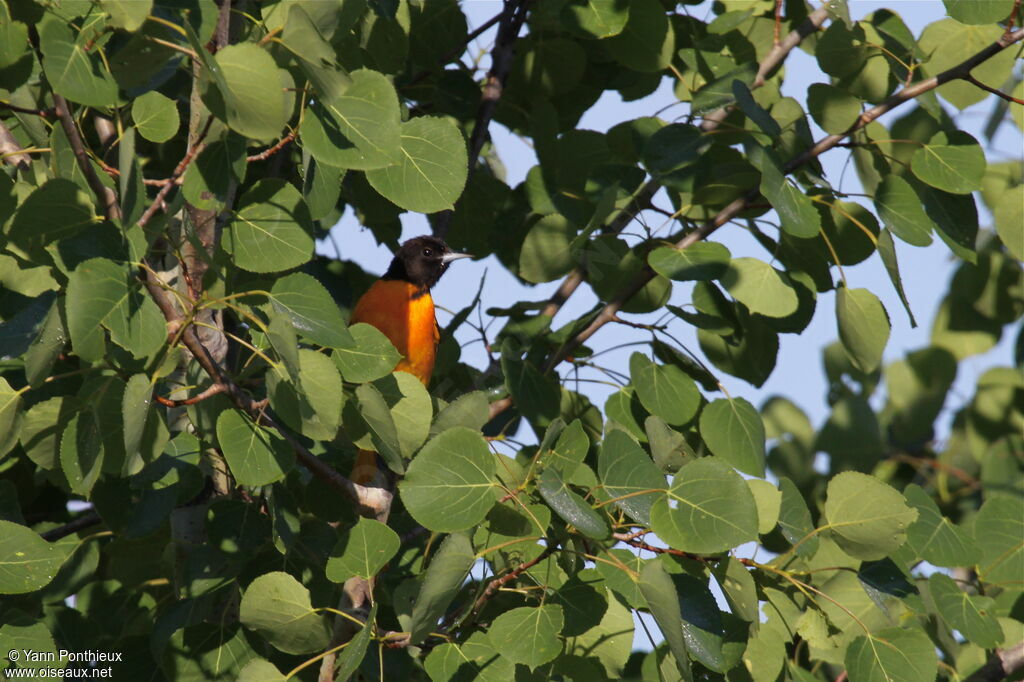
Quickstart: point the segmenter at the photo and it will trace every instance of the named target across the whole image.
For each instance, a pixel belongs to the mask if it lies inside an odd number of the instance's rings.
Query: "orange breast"
[[[432,298],[428,292],[416,297],[417,287],[407,282],[396,280],[378,280],[358,301],[351,317],[351,323],[363,322],[371,325],[383,332],[404,357],[394,369],[408,372],[420,379],[424,385],[429,384],[434,365],[439,335]]]

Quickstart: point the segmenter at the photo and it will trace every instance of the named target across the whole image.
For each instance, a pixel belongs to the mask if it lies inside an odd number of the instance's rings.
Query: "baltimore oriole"
[[[419,236],[404,242],[396,253],[386,273],[370,287],[357,302],[349,323],[365,322],[381,330],[403,357],[394,370],[409,372],[418,378],[425,386],[429,384],[434,366],[440,332],[436,321],[434,306],[430,291],[454,260],[472,256],[453,252],[443,240],[430,236]],[[364,484],[372,479],[377,467],[375,452],[360,451],[353,474],[355,481]]]

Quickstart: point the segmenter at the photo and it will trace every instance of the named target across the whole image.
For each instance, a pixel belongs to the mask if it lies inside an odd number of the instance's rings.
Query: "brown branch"
[[[551,543],[536,557],[529,561],[522,563],[501,577],[497,577],[488,584],[484,591],[477,599],[472,606],[471,613],[478,613],[490,598],[503,586],[515,580],[524,572],[543,561],[555,552],[558,548],[557,543]]]
[[[159,403],[167,407],[178,407],[192,405],[224,392],[225,388],[225,384],[215,383],[210,386],[198,394],[189,398],[181,399],[169,399],[159,395],[154,394],[153,398]]]
[[[971,74],[967,74],[964,79],[976,86],[1009,102],[1024,105],[1024,100],[1016,98],[995,88],[987,85],[979,81]]]
[[[88,185],[103,209],[105,217],[113,222],[121,219],[121,212],[116,193],[101,182],[93,167],[81,136],[75,123],[71,116],[67,101],[59,94],[53,92],[54,110],[68,139],[75,157]]]
[[[162,206],[167,195],[176,185],[179,178],[183,176],[184,172],[201,150],[205,147],[204,140],[212,122],[212,116],[195,142],[173,171],[171,177],[166,180],[151,204],[138,220],[137,224],[144,227]]]
[[[102,520],[95,510],[92,510],[79,517],[63,525],[40,534],[43,539],[50,542],[54,542],[74,533],[102,522]]]
[[[113,178],[119,178],[121,174],[120,170],[108,164],[100,158],[95,159],[97,163],[103,171]],[[168,182],[169,178],[155,179],[143,178],[143,184],[147,186],[162,187]],[[183,182],[180,177],[171,181],[179,185]]]
[[[1011,34],[1020,10],[1021,0],[1015,0],[1013,9],[1008,19],[1006,28],[1004,32],[1004,37]]]
[[[966,678],[965,682],[996,682],[1009,678],[1024,667],[1024,640],[1012,646],[996,649],[990,656],[986,664]]]
[[[514,45],[525,21],[530,0],[504,0],[505,5],[500,17],[496,39],[491,54],[491,65],[482,89],[481,98],[469,144],[467,180],[468,185],[476,168],[481,150],[488,136],[488,128],[502,94],[514,60]],[[434,225],[434,234],[442,239],[446,235],[452,216],[453,211],[447,211],[439,215]]]
[[[255,162],[265,160],[275,154],[282,149],[288,144],[294,140],[295,136],[295,131],[291,131],[283,137],[276,144],[264,151],[247,157],[246,159],[247,163]]]
[[[0,107],[7,109],[13,112],[39,116],[45,120],[54,116],[54,111],[52,108],[48,109],[35,109],[23,107],[6,102],[0,101]]]
[[[31,163],[31,158],[28,154],[23,152],[23,149],[9,129],[0,121],[0,156],[5,162],[22,170],[28,170]]]

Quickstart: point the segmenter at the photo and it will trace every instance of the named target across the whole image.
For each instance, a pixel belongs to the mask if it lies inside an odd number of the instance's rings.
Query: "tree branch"
[[[1024,100],[1016,98],[995,88],[987,85],[979,81],[971,74],[967,74],[964,79],[981,89],[997,96],[1009,102],[1024,105]]]
[[[505,5],[500,17],[498,30],[491,56],[491,65],[482,90],[481,99],[469,145],[467,180],[468,185],[476,168],[479,156],[488,135],[488,128],[502,93],[514,60],[514,46],[526,17],[529,0],[505,0]],[[446,235],[452,216],[452,211],[446,211],[439,216],[434,225],[434,234],[442,239]]]
[[[54,92],[52,96],[56,115],[68,139],[79,166],[82,171],[87,183],[101,206],[107,219],[113,221],[121,220],[121,212],[117,197],[114,191],[104,185],[100,180],[93,167],[80,134],[74,121],[71,116],[67,101],[60,95]]]
[[[448,52],[438,61],[438,65],[442,67],[449,62],[455,57],[461,54],[471,42],[499,22],[504,15],[504,11],[497,14],[473,31],[469,33],[464,41]],[[406,85],[406,87],[418,84],[432,73],[432,69],[424,69],[413,76]]]
[[[99,515],[94,509],[63,525],[40,534],[43,539],[47,541],[52,542],[59,540],[69,535],[76,533],[80,530],[99,524],[102,520]]]
[[[0,156],[5,162],[22,170],[28,170],[31,162],[31,158],[28,154],[23,152],[23,149],[11,132],[1,121],[0,123]]]
[[[966,682],[996,682],[1006,679],[1024,667],[1024,640],[1010,647],[996,649],[991,655],[985,665],[966,678]]]

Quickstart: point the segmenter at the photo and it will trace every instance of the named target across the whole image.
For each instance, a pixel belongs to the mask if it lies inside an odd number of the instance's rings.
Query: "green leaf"
[[[782,228],[786,233],[799,238],[812,238],[818,235],[822,227],[820,215],[807,195],[786,177],[778,160],[772,152],[764,150],[760,157],[761,178],[759,187],[762,193],[778,214]]]
[[[70,100],[87,106],[104,109],[116,105],[119,100],[117,83],[95,49],[86,49],[92,41],[93,31],[82,31],[76,35],[70,23],[51,14],[39,24],[39,46],[44,58],[43,67],[47,80],[54,91]]]
[[[781,508],[782,492],[770,482],[756,479],[748,479],[747,484],[754,498],[758,513],[758,532],[763,535],[769,533],[775,527],[779,520]]]
[[[685,249],[678,249],[670,247],[660,247],[653,250],[648,254],[648,262],[652,269],[667,278],[678,281],[717,279],[724,275],[731,257],[729,250],[724,246],[715,242],[698,242]]]
[[[1004,642],[1004,633],[993,613],[996,603],[991,597],[970,595],[952,579],[944,574],[935,572],[928,579],[929,591],[939,613],[950,627],[957,630],[970,641],[986,649],[994,648]]]
[[[368,615],[364,625],[339,655],[336,661],[336,680],[346,680],[351,679],[358,669],[364,658],[369,644],[372,639],[378,604],[374,603]]]
[[[941,190],[956,194],[966,194],[980,189],[986,166],[984,152],[973,137],[963,131],[954,131],[949,133],[939,132],[934,135],[929,142],[916,150],[911,158],[911,170],[918,179]]]
[[[658,72],[668,67],[675,51],[675,38],[673,28],[661,5],[643,0],[630,0],[627,23],[621,32],[616,35],[606,39],[603,43],[613,58],[625,66],[636,71],[647,72]]]
[[[974,264],[977,260],[976,245],[979,224],[976,204],[973,195],[948,193],[916,181],[915,189],[924,207],[926,213],[936,225],[938,235],[950,248],[953,253],[964,260]]]
[[[954,19],[964,24],[991,24],[1007,18],[1014,6],[1013,0],[943,0],[948,15]]]
[[[275,368],[266,374],[267,393],[272,408],[289,427],[314,440],[332,440],[337,433],[340,424],[343,398],[341,378],[331,360],[323,354],[307,349],[298,349],[299,381],[293,380],[284,366]]]
[[[348,329],[354,342],[348,345],[336,346],[332,356],[346,381],[357,383],[375,380],[391,373],[402,357],[385,335],[374,326],[364,323],[357,323]]]
[[[548,467],[541,475],[538,482],[537,490],[546,503],[567,523],[575,527],[582,533],[595,539],[604,539],[608,537],[610,531],[602,516],[597,512],[579,495],[570,489],[557,469]]]
[[[176,104],[168,98],[156,91],[150,91],[136,98],[132,104],[132,120],[142,137],[150,141],[158,143],[165,142],[173,137],[180,125],[179,115]],[[125,4],[135,4],[126,0]]]
[[[907,530],[907,543],[918,556],[937,566],[950,567],[966,566],[974,564],[980,552],[979,547],[971,536],[942,515],[934,500],[922,488],[915,484],[910,484],[904,491],[907,502],[918,511],[918,518]]]
[[[598,474],[606,493],[613,498],[622,498],[614,504],[642,524],[649,524],[651,506],[658,495],[657,493],[637,494],[645,490],[663,490],[667,487],[665,477],[658,469],[644,450],[638,445],[623,431],[617,429],[609,432],[603,442],[598,460]]]
[[[55,178],[47,181],[22,201],[10,225],[9,236],[12,242],[28,250],[44,246],[52,242],[65,239],[74,235],[84,228],[97,222],[95,210],[87,194],[75,183],[65,179]]]
[[[0,519],[0,594],[26,594],[43,588],[51,582],[68,556],[68,546],[61,543],[50,543],[44,540],[36,533],[25,526]]]
[[[893,233],[904,241],[915,246],[928,246],[932,241],[931,234],[935,225],[922,206],[921,201],[911,185],[899,175],[888,175],[883,178],[876,191],[874,201],[877,212],[883,222]]]
[[[271,290],[271,303],[276,310],[287,315],[296,331],[314,343],[327,347],[350,349],[361,345],[347,328],[336,304],[322,284],[308,274],[297,272],[278,279]],[[347,375],[343,364],[342,371],[348,381],[360,381]],[[360,362],[352,362],[352,369],[362,367]],[[360,331],[360,335],[366,335],[365,331]]]
[[[693,679],[689,664],[688,647],[684,635],[679,595],[673,582],[660,561],[652,560],[647,562],[641,570],[639,587],[673,655],[681,680],[689,681]]]
[[[895,679],[904,682],[933,682],[936,678],[938,663],[934,645],[928,635],[918,628],[912,626],[903,628],[891,628],[859,636],[850,643],[845,654],[844,663],[852,682],[890,682]]]
[[[883,559],[905,543],[907,527],[917,519],[918,512],[907,505],[905,498],[898,492],[875,477],[860,473],[847,471],[839,474],[830,480],[827,487],[824,514],[833,537],[844,551],[854,557],[866,560]]]
[[[396,430],[396,442],[398,454],[405,459],[411,458],[428,437],[433,413],[430,396],[419,379],[406,372],[397,372],[372,382],[372,388],[379,392],[388,411]],[[363,385],[357,389],[357,395],[363,395],[358,391],[371,387]]]
[[[136,32],[144,24],[153,7],[153,0],[101,0],[100,5],[110,18],[110,24],[115,27],[123,29],[129,32]]]
[[[400,548],[400,540],[398,534],[384,523],[371,519],[359,518],[355,525],[342,532],[327,561],[325,569],[327,578],[335,583],[342,583],[349,578],[357,576],[370,580],[393,558]]]
[[[693,164],[698,160],[710,144],[703,132],[698,128],[688,124],[674,123],[660,128],[649,138],[643,150],[643,163],[653,175],[664,175]]]
[[[695,416],[702,397],[694,381],[675,365],[660,365],[652,362],[641,353],[637,352],[630,356],[630,376],[640,401],[647,410],[663,419],[671,425],[680,426],[689,422]]]
[[[405,476],[399,485],[402,500],[412,516],[428,529],[439,532],[451,532],[469,528],[481,522],[496,500],[495,463],[494,458],[480,433],[464,427],[456,427],[436,436],[425,445],[409,466]]]
[[[572,0],[562,8],[561,16],[563,23],[586,37],[600,39],[618,35],[625,27],[629,17],[629,5],[624,2],[609,2],[605,0]]]
[[[535,428],[543,430],[552,420],[558,417],[560,410],[560,391],[557,383],[543,374],[529,361],[520,360],[513,351],[510,342],[503,345],[501,356],[501,368],[504,375],[506,385],[517,407],[531,422]]]
[[[146,373],[139,373],[130,377],[126,384],[122,404],[123,433],[125,449],[125,473],[132,475],[138,472],[146,462],[143,458],[143,441],[151,415],[150,407],[152,402],[153,387]],[[159,414],[153,413],[152,420],[160,420]]]
[[[240,670],[237,682],[287,682],[287,678],[271,663],[265,659],[257,658],[253,658]]]
[[[819,39],[815,51],[815,55],[819,65],[824,72],[840,78],[854,75],[862,69],[868,57],[868,49],[863,27],[857,24],[849,26],[840,21],[833,21]]]
[[[889,337],[891,328],[888,316],[882,304],[874,294],[867,289],[850,289],[841,285],[836,291],[836,314],[840,339],[852,364],[865,373],[871,373],[880,365],[885,347]]]
[[[713,457],[705,457],[686,465],[674,477],[668,493],[656,500],[651,510],[651,529],[664,541],[675,549],[700,554],[711,554],[725,551],[745,542],[756,539],[758,529],[757,508],[751,492],[742,478],[725,463]]]
[[[23,414],[21,410],[21,393],[13,389],[5,378],[0,375],[0,457],[6,454],[17,443]]]
[[[411,616],[409,628],[411,633],[410,643],[415,645],[436,628],[437,624],[460,589],[474,563],[476,558],[469,540],[465,535],[456,533],[448,536],[442,543],[427,567],[419,593],[416,597]]]
[[[94,258],[80,264],[70,275],[66,300],[68,315],[68,329],[75,352],[86,361],[97,362],[105,356],[104,328],[110,331],[112,339],[138,358],[146,358],[160,348],[167,339],[164,318],[150,297],[139,292],[126,267],[102,258]]]
[[[269,53],[254,43],[239,43],[225,46],[213,56],[211,66],[219,70],[221,79],[216,95],[209,86],[204,95],[204,100],[213,112],[224,119],[232,129],[244,136],[261,140],[271,140],[278,137],[291,116],[294,100],[292,94],[285,91],[281,73]]]
[[[897,259],[894,240],[888,229],[884,229],[879,233],[877,247],[879,255],[882,260],[890,279],[907,314],[912,327],[916,327],[917,323],[912,311],[904,289]]]
[[[748,85],[739,79],[734,79],[731,84],[732,93],[740,110],[765,133],[772,138],[778,138],[782,132],[781,127],[768,111],[755,100]]]
[[[453,427],[461,426],[479,431],[490,418],[489,411],[489,404],[485,393],[481,391],[474,391],[462,395],[439,411],[430,428],[429,436],[433,437]]]
[[[505,612],[495,618],[488,632],[491,642],[501,655],[515,663],[525,665],[533,670],[537,667],[554,659],[561,650],[562,644],[558,637],[564,625],[564,616],[562,606],[555,604],[548,604],[540,607],[520,607]]]
[[[486,632],[476,631],[466,641],[459,644],[444,643],[434,648],[424,662],[424,667],[431,680],[438,682],[450,682],[466,678],[482,682],[505,682],[515,678],[515,664],[500,656],[499,652],[491,645],[489,637]]]
[[[752,312],[775,318],[787,317],[798,309],[798,299],[796,291],[790,283],[785,280],[780,272],[765,262],[754,258],[736,258],[730,262],[726,273],[721,279],[722,284],[734,298],[748,307]]]
[[[674,473],[694,458],[695,454],[683,434],[671,428],[664,420],[652,414],[645,419],[644,428],[650,447],[652,458],[659,469],[667,473]]]
[[[67,426],[61,438],[60,455],[61,468],[72,491],[83,496],[89,495],[103,468],[105,454],[98,423],[89,412],[83,412],[76,415]]]
[[[793,482],[789,478],[781,477],[779,481],[779,487],[782,493],[781,503],[779,513],[779,528],[784,537],[795,547],[795,551],[798,556],[812,556],[816,553],[819,543],[819,538],[813,534],[815,530],[813,525],[811,516],[803,496]]]
[[[699,427],[701,436],[711,452],[745,473],[763,478],[765,470],[765,432],[764,425],[758,412],[748,401],[742,398],[730,398],[728,399],[717,399],[705,407],[701,413]]]
[[[356,394],[359,413],[369,430],[370,443],[362,443],[363,447],[371,448],[377,452],[392,471],[399,474],[405,473],[405,459],[402,454],[398,431],[393,415],[386,400],[378,387],[373,384],[363,384],[356,388]]]
[[[994,209],[995,227],[1000,239],[1010,254],[1018,260],[1024,260],[1024,186],[1019,185],[1008,190],[998,201]]]
[[[809,110],[814,119],[825,132],[831,134],[843,134],[850,128],[860,115],[862,106],[862,101],[845,90],[836,86],[820,83],[814,83],[809,86],[807,93]]]
[[[342,169],[369,170],[378,169],[402,161],[399,102],[394,88],[384,75],[376,71],[361,69],[350,73],[352,82],[341,95],[330,97],[309,107],[300,127],[300,134],[303,145],[320,162]]]
[[[200,209],[221,211],[226,206],[230,193],[244,181],[247,170],[246,155],[246,139],[236,133],[229,132],[221,139],[212,141],[199,154],[193,163],[188,166],[183,179],[182,192],[188,202]]]
[[[774,369],[779,347],[777,334],[763,322],[756,317],[743,313],[742,338],[727,337],[702,329],[698,329],[698,339],[701,349],[713,365],[719,369],[757,386],[763,385]]]
[[[579,419],[574,419],[559,435],[557,441],[551,449],[550,453],[544,456],[545,465],[558,469],[565,476],[571,476],[572,472],[583,462],[590,448],[591,443],[582,423]]]
[[[523,242],[519,257],[519,275],[528,282],[537,283],[550,281],[568,273],[576,263],[570,246],[576,234],[576,227],[559,214],[545,215],[531,227]]]
[[[383,196],[403,209],[424,213],[430,213],[452,208],[465,187],[467,175],[467,154],[465,141],[460,130],[449,118],[422,116],[401,124],[401,157],[398,163],[383,168],[366,171],[366,179]]]
[[[217,438],[229,466],[238,484],[245,486],[256,487],[266,485],[282,479],[294,464],[294,454],[290,446],[278,435],[257,425],[238,409],[227,409],[220,413],[216,425]]]
[[[308,590],[292,576],[283,572],[271,572],[259,576],[248,585],[242,597],[238,616],[241,623],[258,634],[279,651],[292,654],[306,654],[325,649],[330,641],[330,629],[327,619],[313,610]]]
[[[284,271],[306,263],[313,254],[312,221],[299,191],[286,181],[274,178],[266,178],[258,181],[239,199],[234,216],[224,233],[224,248],[235,257],[235,265],[251,272],[263,273]]]
[[[974,536],[982,550],[977,562],[979,579],[989,583],[1016,583],[1024,572],[1024,501],[1019,497],[996,497],[985,501],[975,518],[974,527]]]

